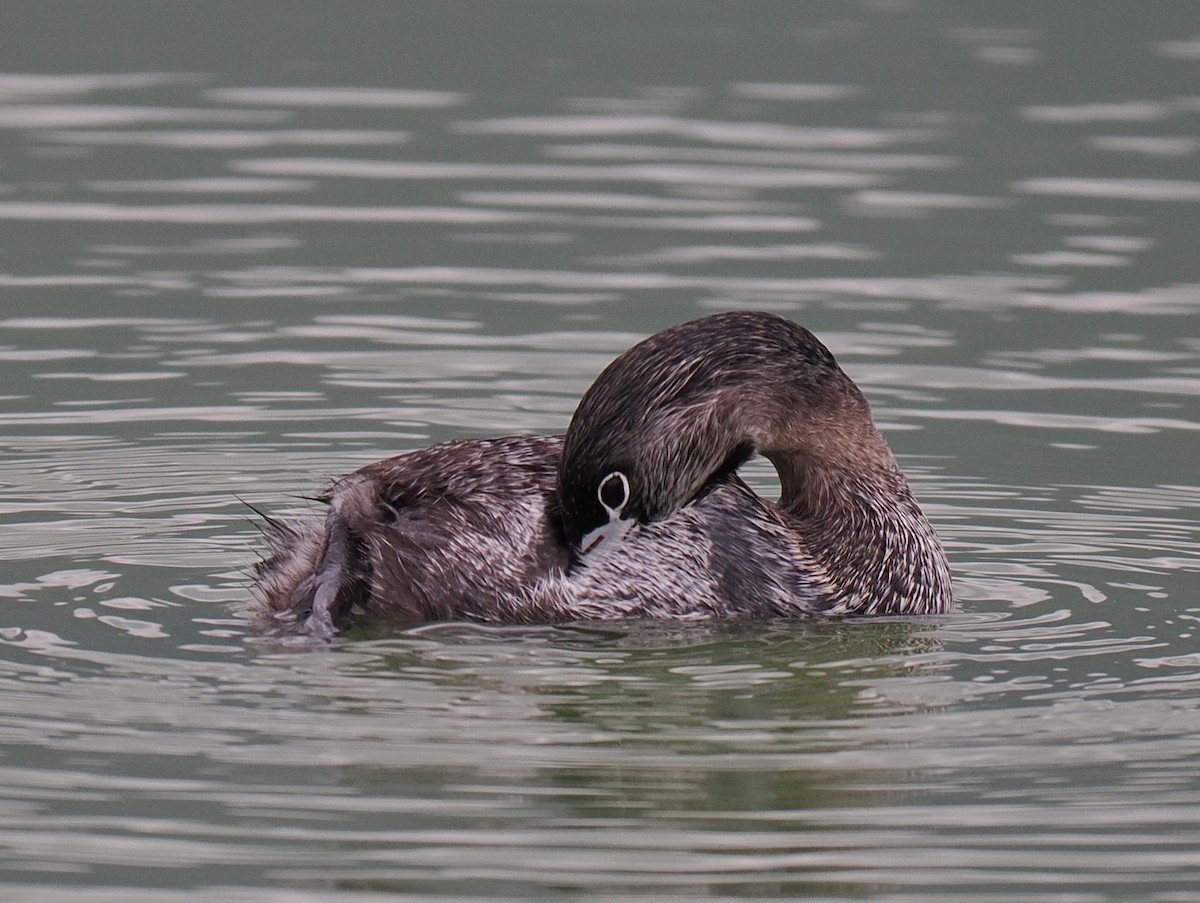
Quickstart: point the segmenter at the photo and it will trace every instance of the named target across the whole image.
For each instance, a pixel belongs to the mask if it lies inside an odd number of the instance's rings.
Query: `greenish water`
[[[1200,15],[1187,3],[498,3],[10,3],[0,32],[0,898],[27,901],[591,900],[1200,901],[1200,483],[1196,475],[1200,409]],[[461,625],[355,635],[334,652],[311,653],[260,643],[239,619],[259,538],[238,498],[303,516],[322,481],[371,459],[453,437],[561,431],[590,378],[637,337],[707,311],[774,309],[816,330],[862,387],[950,551],[959,609],[947,620],[758,626],[627,624],[594,629],[491,630]],[[770,469],[751,465],[750,480],[769,493]]]

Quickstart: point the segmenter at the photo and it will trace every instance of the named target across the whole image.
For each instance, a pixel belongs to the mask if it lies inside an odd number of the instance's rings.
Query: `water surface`
[[[866,2],[852,5],[504,3],[298,5],[16,4],[0,37],[0,896],[31,901],[695,899],[1193,901],[1200,874],[1200,685],[1199,282],[1200,22],[1187,4]],[[456,624],[358,632],[323,654],[259,642],[241,618],[259,537],[244,501],[303,518],[324,479],[379,457],[453,437],[562,431],[580,394],[606,362],[642,335],[708,311],[769,308],[811,326],[860,384],[950,552],[959,610],[941,621],[491,629]],[[753,464],[750,482],[770,493],[770,468]]]

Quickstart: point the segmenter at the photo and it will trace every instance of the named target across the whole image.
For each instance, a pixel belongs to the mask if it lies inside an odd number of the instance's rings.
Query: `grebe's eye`
[[[597,497],[608,518],[607,522],[596,527],[580,539],[578,547],[580,554],[586,555],[596,546],[606,540],[616,540],[626,535],[633,525],[621,517],[630,499],[630,483],[621,471],[612,471],[601,480],[597,488]]]
[[[597,493],[599,501],[611,518],[619,516],[629,501],[630,493],[630,485],[624,474],[619,471],[613,471],[601,480]]]

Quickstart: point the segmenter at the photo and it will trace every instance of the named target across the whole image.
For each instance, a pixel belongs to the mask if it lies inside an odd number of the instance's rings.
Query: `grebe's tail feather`
[[[334,508],[328,512],[323,529],[312,531],[300,529],[248,505],[261,519],[255,522],[268,541],[271,553],[253,565],[259,594],[268,612],[281,621],[303,626],[303,631],[317,638],[331,638],[345,624],[353,610],[364,605],[369,590],[363,569],[364,546],[360,537],[350,529],[341,513]]]

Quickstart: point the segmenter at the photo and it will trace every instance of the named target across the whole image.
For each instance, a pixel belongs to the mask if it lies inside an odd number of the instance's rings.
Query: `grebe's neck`
[[[779,474],[782,489],[779,508],[801,537],[811,557],[824,572],[831,591],[830,612],[849,611],[861,614],[941,613],[949,610],[952,599],[950,575],[942,546],[882,437],[871,427],[854,446],[842,446],[837,456],[772,452],[768,454]]]

